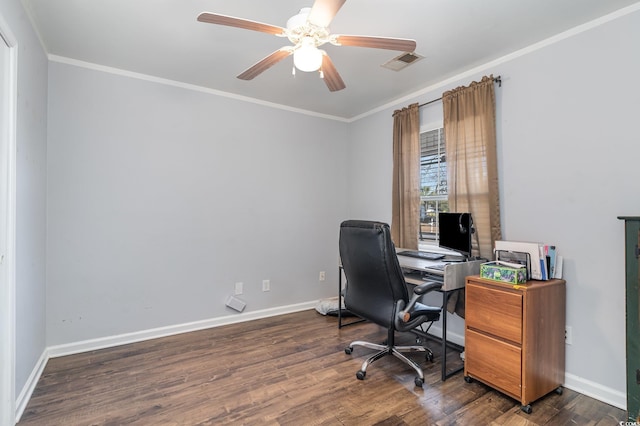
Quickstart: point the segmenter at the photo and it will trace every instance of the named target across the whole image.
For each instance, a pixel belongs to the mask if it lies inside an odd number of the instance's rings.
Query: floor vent
[[[396,57],[381,65],[383,67],[395,71],[399,71],[416,62],[424,58],[424,57],[417,54],[413,53],[406,52]]]

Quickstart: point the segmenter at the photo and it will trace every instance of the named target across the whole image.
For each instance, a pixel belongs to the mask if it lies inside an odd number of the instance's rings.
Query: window
[[[432,245],[438,245],[438,212],[448,212],[447,169],[444,133],[443,127],[439,127],[420,132],[420,188],[421,192],[420,213],[419,246]]]

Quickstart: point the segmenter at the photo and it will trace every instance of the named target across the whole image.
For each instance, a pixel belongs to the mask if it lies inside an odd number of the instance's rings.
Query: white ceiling
[[[295,77],[291,76],[292,57],[285,59],[251,81],[238,80],[236,76],[259,60],[282,46],[289,44],[288,40],[259,32],[197,22],[197,15],[204,11],[234,16],[285,27],[288,18],[311,4],[313,0],[157,0],[23,0],[49,55],[125,70],[226,92],[323,114],[349,119],[426,87],[637,2],[630,0],[347,0],[331,24],[332,34],[370,35],[416,39],[418,53],[426,58],[397,73],[379,66],[402,52],[387,50],[328,45],[324,46],[347,86],[344,90],[330,93],[317,73],[297,72]]]

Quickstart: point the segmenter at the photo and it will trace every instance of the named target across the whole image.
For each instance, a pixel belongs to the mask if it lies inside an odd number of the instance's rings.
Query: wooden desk
[[[524,412],[531,413],[530,403],[552,391],[561,393],[564,379],[565,355],[565,281],[556,279],[547,281],[529,281],[525,284],[517,286],[485,279],[475,276],[469,276],[466,285],[466,311],[464,375],[467,382],[476,379],[519,401]]]
[[[478,260],[466,262],[456,262],[448,264],[443,271],[429,271],[430,266],[443,263],[443,260],[428,260],[398,255],[398,262],[405,272],[405,280],[411,287],[409,292],[413,292],[413,285],[419,285],[427,281],[443,282],[443,287],[439,291],[442,295],[442,307],[443,311],[441,316],[442,336],[439,340],[442,346],[441,377],[442,381],[463,370],[462,366],[451,371],[447,371],[446,361],[447,347],[452,347],[459,351],[464,351],[463,347],[447,341],[447,305],[451,294],[465,288],[466,276],[478,274],[480,266],[485,260]],[[359,319],[346,323],[342,323],[342,265],[340,262],[339,266],[338,295],[338,328],[365,320]],[[438,337],[428,334],[428,338],[438,340]],[[397,249],[398,253],[404,249]]]

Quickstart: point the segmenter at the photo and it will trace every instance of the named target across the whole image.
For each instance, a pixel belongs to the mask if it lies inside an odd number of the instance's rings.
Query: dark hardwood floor
[[[440,380],[440,352],[438,343],[428,342],[435,355],[434,363],[426,362],[421,354],[413,354],[424,368],[425,382],[423,389],[414,387],[414,372],[394,357],[385,357],[369,367],[365,381],[356,380],[355,373],[370,350],[355,346],[353,355],[345,355],[344,348],[352,340],[382,341],[387,336],[384,330],[370,323],[363,323],[338,329],[336,317],[325,317],[311,310],[302,312],[221,327],[53,359],[49,361],[18,425],[208,425],[231,424],[266,425],[615,425],[626,419],[624,411],[567,389],[560,395],[553,393],[534,403],[532,413],[528,415],[520,410],[519,403],[479,383],[466,383],[461,372],[444,382]],[[450,366],[461,362],[456,352],[448,350]],[[412,344],[413,338],[408,334],[404,340]]]

